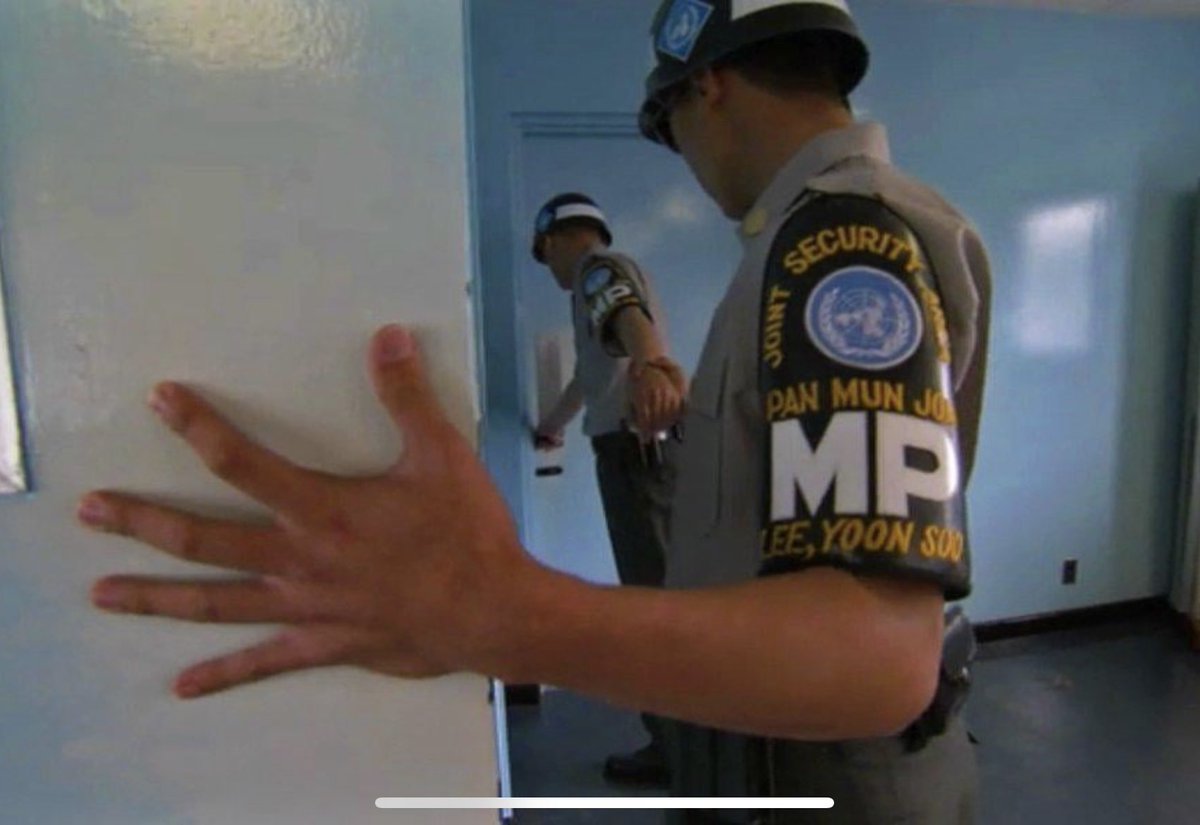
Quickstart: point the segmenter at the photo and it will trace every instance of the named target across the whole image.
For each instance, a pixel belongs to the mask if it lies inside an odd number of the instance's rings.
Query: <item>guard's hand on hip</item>
[[[95,605],[114,612],[154,615],[196,622],[281,624],[281,631],[261,644],[190,667],[178,677],[174,689],[183,698],[207,694],[285,672],[329,665],[350,664],[390,674],[419,678],[481,667],[514,582],[536,565],[520,546],[509,512],[471,448],[444,416],[431,388],[411,334],[395,325],[377,332],[371,344],[370,367],[377,395],[406,439],[404,453],[388,471],[376,477],[342,478],[299,467],[242,435],[198,395],[177,384],[159,384],[149,402],[161,419],[184,439],[213,473],[274,511],[274,523],[256,524],[206,519],[116,492],[93,492],[82,500],[78,517],[93,529],[125,535],[179,558],[244,574],[219,581],[179,580],[139,576],[111,576],[96,583],[91,594]]]
[[[667,430],[682,419],[686,404],[687,382],[682,370],[676,363],[665,357],[649,362],[631,365],[629,389],[630,402],[637,430],[645,436]]]

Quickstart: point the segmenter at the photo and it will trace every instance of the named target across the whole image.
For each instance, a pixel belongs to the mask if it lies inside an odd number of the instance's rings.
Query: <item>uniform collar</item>
[[[758,235],[777,218],[781,216],[795,200],[809,180],[849,157],[864,156],[890,163],[890,151],[886,131],[880,123],[855,123],[847,127],[822,133],[809,141],[782,167],[739,225],[739,236],[745,244]]]

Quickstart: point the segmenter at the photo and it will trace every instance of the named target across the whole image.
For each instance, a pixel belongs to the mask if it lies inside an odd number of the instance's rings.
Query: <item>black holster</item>
[[[907,728],[902,735],[909,752],[915,752],[924,747],[931,738],[944,733],[949,723],[961,710],[967,698],[971,682],[970,666],[976,658],[977,646],[972,626],[961,608],[957,605],[946,611],[942,656],[937,689],[932,702],[922,715]]]

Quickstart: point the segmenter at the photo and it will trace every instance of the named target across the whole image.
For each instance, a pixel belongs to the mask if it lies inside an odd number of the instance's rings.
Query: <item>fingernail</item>
[[[174,689],[175,693],[179,698],[186,699],[194,698],[200,695],[201,691],[201,687],[198,681],[193,677],[185,676],[179,678],[176,682]]]
[[[398,325],[389,325],[383,329],[380,341],[380,357],[386,363],[396,362],[408,359],[414,352],[414,342],[411,333],[406,329]]]
[[[178,425],[177,395],[173,384],[160,384],[154,388],[148,399],[148,406],[169,426],[175,429]]]
[[[112,509],[107,503],[95,496],[88,496],[82,501],[77,513],[80,520],[89,526],[99,528],[105,527],[112,521]]]
[[[97,607],[106,610],[120,612],[123,608],[123,601],[118,592],[111,588],[103,586],[99,586],[93,589],[92,598],[93,604]]]

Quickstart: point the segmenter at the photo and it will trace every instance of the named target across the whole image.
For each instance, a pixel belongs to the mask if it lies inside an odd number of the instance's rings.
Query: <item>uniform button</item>
[[[742,223],[742,231],[745,236],[752,237],[759,235],[765,229],[768,219],[768,215],[766,210],[762,208],[755,208],[747,214]]]

